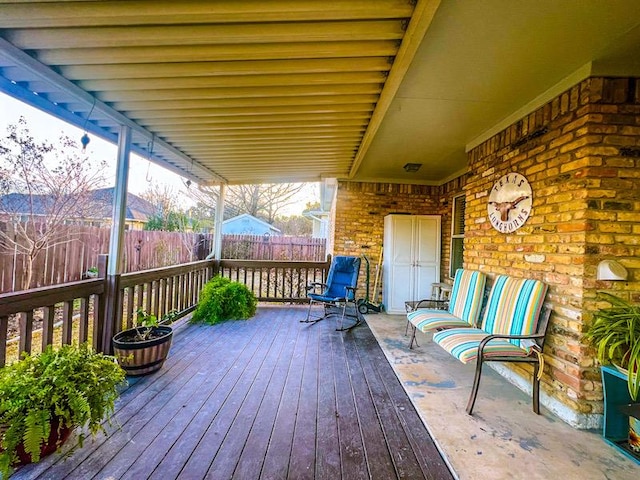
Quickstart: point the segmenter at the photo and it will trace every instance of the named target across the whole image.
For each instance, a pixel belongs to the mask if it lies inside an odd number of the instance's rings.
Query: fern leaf
[[[25,416],[25,429],[23,439],[24,446],[26,453],[30,455],[33,462],[39,461],[41,445],[48,439],[51,427],[50,422],[50,416],[48,412],[40,410],[32,410]]]

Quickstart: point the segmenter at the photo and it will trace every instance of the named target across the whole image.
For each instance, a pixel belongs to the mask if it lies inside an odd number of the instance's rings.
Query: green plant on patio
[[[637,402],[640,392],[640,346],[640,305],[636,305],[609,293],[599,292],[597,299],[608,302],[611,306],[597,310],[593,316],[593,321],[586,334],[586,338],[592,346],[596,348],[598,361],[603,365],[612,364],[628,370],[628,388],[631,399]]]
[[[178,312],[172,311],[163,316],[160,322],[156,315],[150,314],[139,307],[134,318],[135,327],[117,333],[113,338],[114,352],[118,362],[128,375],[143,375],[154,372],[161,368],[168,355],[172,341],[173,331],[170,326],[160,324],[171,323],[176,317]]]
[[[215,324],[225,320],[234,319],[247,319],[255,315],[257,306],[257,300],[254,294],[245,285],[220,276],[216,276],[204,285],[200,295],[200,300],[193,314],[191,321],[195,323]]]
[[[42,455],[50,453],[63,443],[75,427],[87,427],[92,436],[102,429],[102,421],[113,412],[115,401],[119,394],[118,388],[124,381],[124,372],[116,363],[113,357],[94,352],[87,343],[79,345],[64,345],[56,350],[49,346],[42,354],[31,356],[25,355],[23,359],[0,370],[0,430],[2,434],[0,454],[0,478],[8,478],[13,465],[39,461]],[[85,434],[81,432],[79,438],[81,444]]]

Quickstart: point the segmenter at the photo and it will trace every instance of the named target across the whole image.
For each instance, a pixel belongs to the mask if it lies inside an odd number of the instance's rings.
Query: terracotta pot
[[[136,329],[125,330],[115,335],[113,339],[114,354],[120,365],[129,376],[137,376],[144,375],[155,372],[161,368],[168,355],[172,340],[172,336],[173,332],[170,326],[160,326],[151,328],[153,337],[145,341],[131,341],[131,339],[136,333]]]
[[[60,429],[60,420],[58,417],[54,417],[51,422],[51,429],[50,434],[46,442],[42,443],[40,451],[40,457],[42,458],[56,451],[60,446],[66,442],[73,430],[72,428],[65,426]],[[16,453],[18,460],[11,466],[16,467],[26,465],[32,463],[31,456],[25,451],[23,442],[16,447]]]

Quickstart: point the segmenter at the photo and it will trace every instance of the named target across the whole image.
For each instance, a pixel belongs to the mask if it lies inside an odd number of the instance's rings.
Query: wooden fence
[[[66,226],[68,242],[61,243],[43,251],[36,258],[33,268],[33,275],[30,289],[82,280],[89,269],[98,265],[98,255],[108,253],[110,230],[105,227]],[[124,273],[134,272],[203,260],[213,249],[214,234],[129,230],[124,235]],[[223,235],[222,257],[230,259],[291,261],[324,261],[326,257],[326,240],[306,237],[287,237],[243,235]],[[24,276],[26,257],[14,252],[0,251],[0,293],[21,290],[20,279]],[[11,230],[12,225],[5,225]]]
[[[326,240],[320,238],[259,235],[223,235],[222,254],[223,259],[265,260],[284,261],[303,261],[320,262],[326,259]]]
[[[85,272],[98,265],[98,255],[108,253],[110,232],[108,228],[69,225],[65,227],[66,237],[69,241],[55,245],[43,251],[37,256],[33,266],[32,288],[61,284],[80,280],[86,277]],[[124,272],[132,272],[185,263],[205,258],[213,246],[213,234],[206,234],[174,232],[127,230],[124,236]],[[0,251],[0,293],[21,290],[20,279],[24,276],[26,257],[15,252]],[[4,228],[13,228],[10,224]]]

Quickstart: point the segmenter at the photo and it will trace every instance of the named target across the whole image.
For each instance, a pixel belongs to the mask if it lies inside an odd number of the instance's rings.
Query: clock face
[[[532,206],[532,190],[530,184],[524,176],[517,173],[510,173],[500,178],[494,185],[491,190],[487,207],[489,219],[494,228],[503,233],[512,233],[523,225],[530,215]]]

